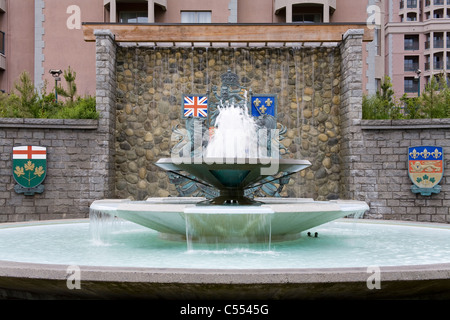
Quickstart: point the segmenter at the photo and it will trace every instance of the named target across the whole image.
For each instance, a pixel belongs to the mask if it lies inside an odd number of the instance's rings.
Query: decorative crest
[[[17,184],[14,188],[17,193],[23,193],[26,195],[34,195],[34,193],[42,193],[44,190],[44,186],[40,184],[45,180],[47,168],[47,152],[45,147],[35,146],[18,146],[13,148],[12,162],[13,168],[13,176]]]
[[[237,87],[239,87],[240,86],[239,79],[238,75],[234,73],[231,72],[231,70],[228,70],[227,72],[221,75],[222,86]]]
[[[410,190],[414,193],[420,193],[421,195],[428,196],[434,193],[439,193],[442,188],[438,185],[442,178],[444,171],[443,151],[442,147],[430,146],[418,146],[408,148],[408,173],[410,178],[413,183]]]

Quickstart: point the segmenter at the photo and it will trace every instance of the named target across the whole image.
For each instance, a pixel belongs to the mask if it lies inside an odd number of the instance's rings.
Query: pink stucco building
[[[67,69],[69,66],[77,72],[78,93],[95,95],[95,44],[83,41],[82,22],[155,23],[359,23],[375,23],[381,26],[375,30],[375,38],[373,42],[365,44],[363,56],[363,77],[365,93],[374,93],[385,75],[391,76],[397,97],[405,92],[411,95],[417,94],[419,82],[422,88],[432,74],[449,71],[450,41],[450,0],[256,0],[79,0],[75,1],[47,0],[0,0],[0,89],[7,92],[11,91],[18,76],[25,70],[30,74],[37,88],[46,87],[50,91],[54,84],[49,69]]]
[[[389,0],[386,12],[386,23],[384,27],[385,37],[385,73],[390,76],[393,82],[395,91],[399,97],[403,92],[410,96],[416,96],[420,87],[421,91],[432,75],[450,72],[450,0]]]

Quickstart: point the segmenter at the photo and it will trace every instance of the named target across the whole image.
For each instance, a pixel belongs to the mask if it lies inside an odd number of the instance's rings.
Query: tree
[[[448,113],[448,107],[446,103],[446,97],[448,89],[445,77],[441,75],[438,79],[432,75],[429,82],[426,86],[423,92],[421,97],[421,101],[422,111],[427,118],[442,118],[447,117]]]
[[[68,70],[64,70],[64,79],[66,80],[67,84],[67,89],[63,89],[61,86],[57,88],[57,93],[64,97],[68,98],[70,104],[73,104],[77,91],[77,87],[75,82],[76,76],[76,72],[72,70],[70,66],[69,65]]]

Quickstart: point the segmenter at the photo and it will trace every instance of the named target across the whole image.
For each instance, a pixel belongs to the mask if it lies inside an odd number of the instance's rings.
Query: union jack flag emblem
[[[208,115],[208,100],[207,96],[184,96],[184,103],[183,108],[184,117],[187,118],[193,117],[196,118],[206,118]]]

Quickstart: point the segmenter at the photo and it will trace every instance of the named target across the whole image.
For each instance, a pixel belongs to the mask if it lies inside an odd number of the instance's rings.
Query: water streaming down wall
[[[165,173],[151,164],[163,157],[170,157],[170,151],[176,142],[172,140],[172,128],[185,126],[181,116],[182,94],[210,94],[215,86],[220,87],[222,74],[230,70],[238,75],[242,86],[256,94],[276,94],[278,99],[277,122],[286,127],[283,143],[286,149],[280,150],[283,158],[305,159],[311,161],[312,167],[293,176],[289,185],[282,190],[281,195],[292,197],[307,197],[319,200],[335,199],[339,197],[340,161],[340,141],[339,118],[340,96],[340,50],[334,47],[262,48],[173,48],[119,47],[117,58],[117,88],[118,93],[116,135],[116,195],[120,198],[144,199],[149,197],[177,196],[176,187],[170,183]]]

